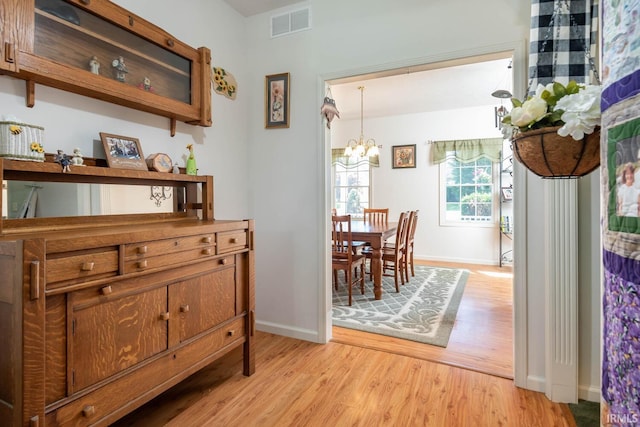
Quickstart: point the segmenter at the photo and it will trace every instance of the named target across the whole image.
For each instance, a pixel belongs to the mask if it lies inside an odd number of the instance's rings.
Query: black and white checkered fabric
[[[529,94],[534,93],[538,83],[545,84],[556,81],[566,84],[572,79],[580,83],[598,83],[598,78],[591,54],[595,49],[597,38],[597,3],[587,0],[531,0],[531,20],[529,64]]]

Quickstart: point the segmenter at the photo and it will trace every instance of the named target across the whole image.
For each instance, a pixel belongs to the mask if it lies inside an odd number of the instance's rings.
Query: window
[[[484,158],[468,162],[461,162],[450,156],[441,166],[441,225],[462,223],[475,224],[483,223],[488,225],[493,223],[494,199],[494,169],[491,160]]]
[[[362,159],[358,158],[353,161],[349,161],[345,163],[339,162],[334,163],[334,205],[338,215],[350,214],[354,217],[362,217],[364,208],[369,206],[370,192],[370,164],[367,158]]]

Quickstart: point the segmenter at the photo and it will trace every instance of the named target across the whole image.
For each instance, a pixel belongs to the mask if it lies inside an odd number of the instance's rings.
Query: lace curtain
[[[454,152],[455,159],[464,163],[474,161],[479,159],[485,157],[494,162],[500,162],[500,153],[502,149],[503,138],[490,138],[488,139],[452,140],[444,141],[436,141],[432,143],[432,161],[436,164],[444,162],[446,160],[448,152]]]
[[[379,167],[379,156],[363,157],[356,157],[344,156],[344,148],[336,148],[331,150],[332,156],[332,165],[338,164],[338,163],[347,168],[351,166],[354,166],[364,161],[368,161],[370,167]]]

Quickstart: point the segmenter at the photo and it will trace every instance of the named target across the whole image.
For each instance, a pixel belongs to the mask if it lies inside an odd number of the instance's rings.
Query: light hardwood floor
[[[507,378],[513,378],[513,351],[512,268],[508,266],[503,267],[433,261],[416,261],[417,264],[466,269],[470,272],[447,348],[443,348],[395,338],[337,327],[333,327],[333,341],[370,348],[466,368]]]
[[[474,356],[475,351],[462,351],[454,357],[455,351],[432,351],[428,357],[408,344],[396,343],[394,351],[387,349],[381,351],[363,343],[352,345],[334,341],[324,345],[258,332],[256,339],[256,373],[250,377],[243,377],[240,351],[234,351],[176,386],[118,422],[113,427],[134,426],[138,427],[159,426],[179,427],[220,426],[311,426],[447,426],[520,426],[525,427],[576,426],[567,405],[552,403],[542,394],[517,388],[510,379],[476,372],[493,363],[482,359],[503,356],[499,365],[510,365],[510,356],[499,355],[500,349],[511,344],[487,345],[485,337],[477,337],[479,357]],[[479,328],[471,329],[477,322],[504,323],[504,334],[511,338],[507,325],[511,310],[501,304],[489,303],[470,281],[466,293],[467,300],[459,315],[460,328],[448,347],[468,345]],[[497,268],[478,268],[474,275],[491,277]],[[474,364],[470,369],[455,367],[450,364]],[[417,357],[398,354],[402,351],[420,353]],[[439,357],[449,365],[424,359]],[[491,307],[492,314],[481,313]]]

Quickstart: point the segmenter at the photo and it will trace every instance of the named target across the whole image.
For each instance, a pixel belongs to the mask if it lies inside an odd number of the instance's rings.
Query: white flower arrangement
[[[545,85],[539,84],[534,95],[522,102],[512,97],[513,110],[502,121],[504,138],[512,138],[523,132],[536,129],[559,126],[558,135],[565,137],[570,135],[576,140],[581,140],[587,134],[591,134],[600,123],[601,114],[600,105],[601,90],[600,86],[579,84],[571,80],[566,87],[560,83],[554,82]]]

